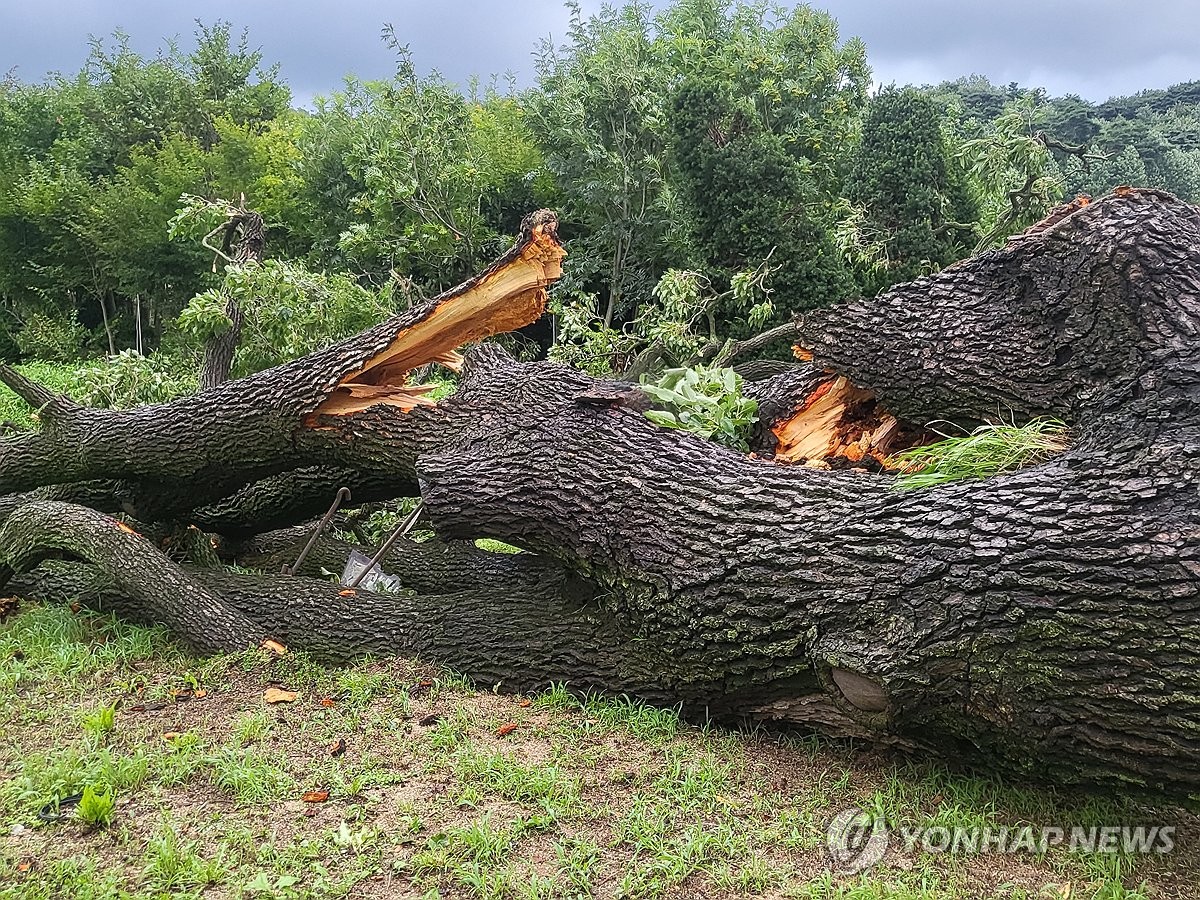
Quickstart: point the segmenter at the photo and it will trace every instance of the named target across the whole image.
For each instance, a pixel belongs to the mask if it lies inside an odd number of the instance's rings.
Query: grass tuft
[[[1038,418],[1024,426],[1006,425],[985,425],[964,436],[942,435],[945,439],[935,443],[906,450],[892,456],[890,461],[904,472],[894,482],[895,489],[904,490],[931,487],[962,480],[986,478],[1037,463],[1066,449],[1069,443],[1069,435],[1066,425],[1060,419]]]
[[[78,816],[85,823],[94,827],[106,827],[111,821],[115,807],[115,796],[113,790],[110,786],[104,786],[102,790],[98,786],[89,784],[84,789],[78,807]]]

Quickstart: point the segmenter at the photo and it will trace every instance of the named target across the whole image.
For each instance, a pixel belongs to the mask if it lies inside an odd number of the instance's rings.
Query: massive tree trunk
[[[395,651],[439,659],[484,682],[522,690],[556,681],[677,704],[695,712],[802,725],[1055,781],[1122,782],[1188,795],[1200,791],[1200,249],[1200,210],[1154,191],[1122,191],[939,274],[799,318],[797,354],[813,362],[752,385],[762,418],[749,456],[649,423],[635,386],[598,380],[554,363],[518,363],[489,345],[469,352],[457,392],[433,404],[405,376],[431,361],[459,367],[453,348],[536,318],[561,258],[550,213],[530,217],[517,246],[479,278],[359,337],[270,371],[161,407],[115,413],[78,408],[5,370],[3,380],[42,410],[43,431],[0,442],[0,489],[14,492],[0,536],[0,571],[30,595],[54,599],[82,592],[101,606],[141,620],[163,621],[201,648],[238,647],[270,637],[332,658]],[[96,509],[125,508],[143,521],[195,522],[219,533],[222,553],[278,564],[307,532],[253,535],[321,512],[340,483],[371,497],[421,495],[439,540],[394,549],[383,567],[403,578],[405,594],[346,593],[316,578],[237,575],[182,567]],[[1052,460],[1009,474],[917,491],[898,491],[883,463],[893,450],[923,439],[923,423],[1026,420],[1050,413],[1072,426],[1072,446]],[[497,537],[527,552],[503,557],[462,542]],[[315,552],[332,569],[350,548],[327,537]],[[75,560],[75,569],[37,566],[52,556]]]

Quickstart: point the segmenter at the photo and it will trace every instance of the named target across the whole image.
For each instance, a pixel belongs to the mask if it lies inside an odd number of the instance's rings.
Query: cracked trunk
[[[395,651],[439,659],[482,681],[525,690],[554,681],[684,705],[689,710],[811,727],[1055,781],[1122,782],[1183,794],[1200,793],[1200,349],[1200,211],[1163,194],[1140,190],[1112,195],[983,255],[881,295],[808,314],[797,322],[801,356],[814,362],[749,387],[761,402],[755,452],[747,456],[648,422],[637,389],[548,363],[519,363],[487,345],[469,352],[457,392],[433,404],[407,374],[432,361],[458,368],[455,348],[536,318],[561,257],[549,213],[530,218],[519,244],[479,279],[342,345],[166,406],[119,413],[80,409],[5,371],[4,380],[42,409],[43,432],[0,442],[0,489],[9,490],[0,559],[23,593],[53,599],[84,593],[103,608],[170,626],[201,648],[241,647],[269,636],[332,658]],[[220,532],[223,552],[277,562],[307,533],[254,534],[320,513],[339,482],[378,497],[421,494],[439,541],[395,548],[384,563],[407,587],[402,595],[344,594],[325,581],[183,568],[95,509],[128,509],[149,522],[172,518]],[[1071,448],[1044,463],[1011,474],[906,493],[896,490],[883,462],[894,449],[923,440],[922,423],[1026,420],[1051,413],[1072,426]],[[494,537],[526,550],[512,557],[484,552],[463,541]],[[350,547],[323,539],[315,556],[334,569]]]

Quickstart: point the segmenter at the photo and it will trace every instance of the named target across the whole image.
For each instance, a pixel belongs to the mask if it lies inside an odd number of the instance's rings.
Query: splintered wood
[[[836,376],[824,382],[789,416],[771,426],[777,441],[775,456],[777,461],[802,463],[818,468],[852,468],[870,461],[872,468],[892,468],[888,460],[891,454],[919,442],[921,438],[919,430],[908,427],[878,406],[873,393],[855,386],[845,376]]]
[[[436,402],[426,396],[435,386],[406,384],[409,373],[425,365],[438,364],[457,372],[464,361],[455,349],[497,334],[510,332],[535,321],[543,314],[547,299],[547,287],[561,276],[561,260],[566,254],[557,240],[555,222],[535,225],[525,245],[507,261],[449,293],[422,319],[398,332],[387,348],[365,361],[360,369],[347,375],[313,413],[308,424],[315,424],[320,416],[353,414],[383,403],[408,411],[420,406],[436,406]]]

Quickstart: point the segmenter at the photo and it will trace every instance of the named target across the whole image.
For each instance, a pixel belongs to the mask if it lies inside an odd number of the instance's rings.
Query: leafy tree
[[[977,238],[974,227],[979,215],[975,201],[948,143],[942,106],[930,96],[913,88],[890,88],[881,91],[872,101],[865,118],[861,143],[853,155],[846,197],[864,206],[868,217],[886,235],[887,265],[866,287],[873,290],[936,270],[969,254]]]
[[[973,74],[953,81],[943,82],[934,89],[934,95],[953,100],[957,108],[961,110],[963,121],[974,120],[981,123],[992,121],[1004,113],[1005,106],[1017,97],[1011,86],[994,85],[985,75]]]
[[[227,266],[222,285],[194,296],[180,316],[179,323],[185,334],[199,344],[233,326],[225,311],[228,295],[236,297],[245,315],[231,376],[243,376],[306,354],[369,327],[396,312],[392,284],[376,292],[359,285],[354,277],[344,273],[315,272],[296,261],[268,260],[262,263]]]
[[[349,81],[345,89],[318,104],[318,111],[301,126],[300,203],[310,211],[318,234],[313,237],[323,263],[353,266],[379,282],[387,281],[394,270],[410,278],[424,290],[437,292],[474,273],[507,239],[501,229],[514,232],[524,206],[548,199],[539,151],[525,123],[525,112],[515,97],[491,88],[467,97],[437,75],[418,77],[406,48],[395,45],[400,61],[396,76],[388,82]]]
[[[531,123],[545,154],[546,162],[564,196],[565,214],[570,222],[581,227],[582,235],[572,245],[561,293],[599,287],[607,294],[601,314],[605,327],[611,326],[615,317],[649,296],[654,272],[664,260],[664,245],[671,222],[663,158],[666,145],[664,104],[673,75],[662,41],[656,40],[650,5],[634,0],[619,8],[606,6],[595,16],[585,20],[578,2],[568,1],[572,14],[567,44],[559,49],[544,41],[537,56],[539,90],[529,96]]]
[[[1039,119],[1044,131],[1059,140],[1076,146],[1090,144],[1101,130],[1101,126],[1096,117],[1096,110],[1094,106],[1077,95],[1067,95],[1050,100],[1039,111]]]
[[[842,207],[836,194],[869,79],[861,42],[839,43],[833,18],[805,6],[788,11],[765,3],[735,3],[728,0],[679,0],[654,17],[644,4],[630,3],[585,20],[576,8],[568,44],[556,49],[545,44],[539,57],[540,93],[531,99],[534,125],[565,198],[569,218],[584,234],[572,243],[566,278],[555,294],[563,306],[580,305],[573,318],[596,311],[602,330],[620,321],[643,320],[642,307],[653,303],[657,274],[672,266],[703,271],[725,297],[734,272],[757,269],[778,245],[772,261],[781,317],[789,310],[837,298],[847,287],[840,255],[829,234]],[[719,329],[735,335],[747,331],[742,302],[717,312]],[[708,148],[707,127],[738,123],[730,141]],[[695,110],[679,99],[688,84],[712,89]],[[786,214],[781,226],[772,216]]]
[[[1006,106],[1004,113],[992,122],[982,123],[972,120],[966,126],[979,136],[959,141],[958,157],[972,181],[980,206],[980,230],[984,233],[973,252],[1000,244],[1005,238],[1040,220],[1062,195],[1062,184],[1050,153],[1036,126],[1036,96],[1027,94]]]
[[[186,54],[176,48],[147,59],[132,51],[125,36],[118,33],[111,44],[93,40],[90,59],[78,75],[26,86],[10,79],[0,85],[0,205],[0,298],[13,322],[23,323],[37,313],[76,318],[90,328],[103,328],[102,344],[111,352],[133,339],[135,309],[147,311],[145,326],[152,332],[203,284],[203,263],[193,248],[170,244],[164,227],[182,194],[228,191],[228,179],[246,177],[245,156],[220,151],[221,140],[238,133],[252,143],[270,130],[269,122],[287,109],[290,94],[273,69],[261,70],[261,54],[249,48],[245,33],[235,42],[227,22],[210,27],[198,26],[195,51]]]
[[[731,98],[713,83],[694,80],[685,83],[676,96],[673,111],[674,151],[681,194],[695,212],[694,234],[708,265],[729,281],[735,272],[770,260],[772,271],[766,283],[778,301],[764,325],[780,321],[796,311],[833,302],[851,292],[853,281],[835,245],[820,186],[786,144],[785,138],[744,117]],[[717,311],[717,318],[734,337],[745,337],[754,327],[741,317],[739,308],[727,306]]]

